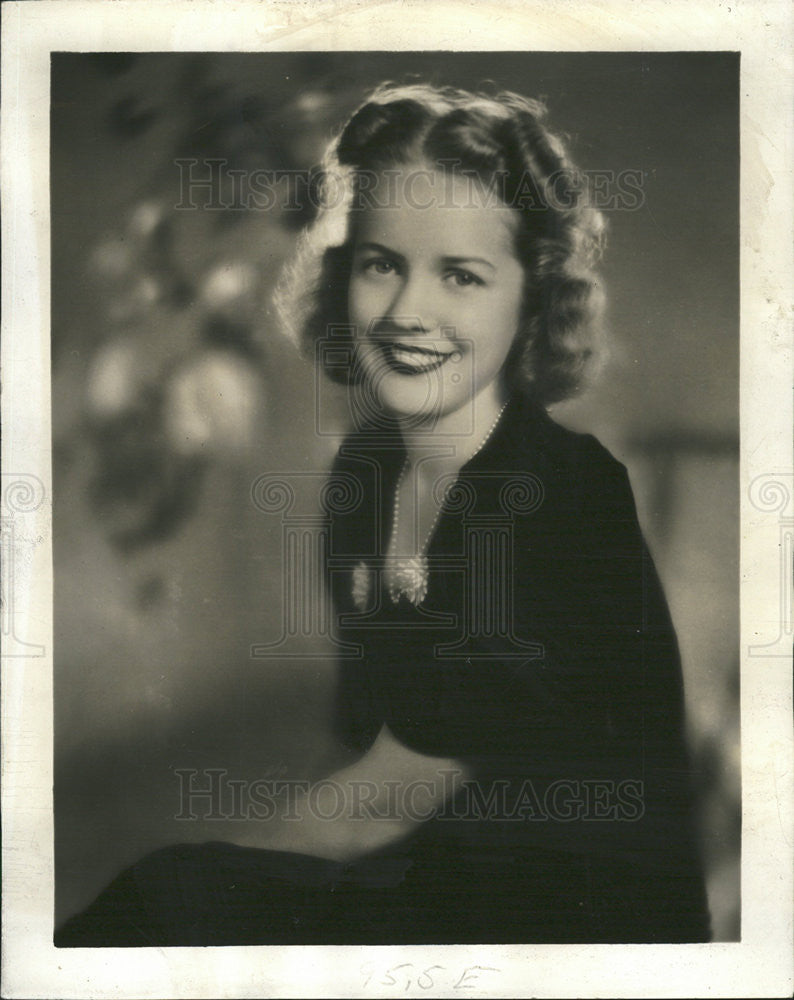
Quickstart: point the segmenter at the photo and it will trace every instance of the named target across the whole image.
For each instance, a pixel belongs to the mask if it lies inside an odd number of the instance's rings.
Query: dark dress
[[[709,918],[692,817],[691,772],[685,743],[681,664],[666,602],[639,527],[626,471],[592,436],[567,432],[530,400],[514,396],[485,447],[461,469],[429,544],[429,590],[418,608],[404,598],[394,604],[379,579],[390,534],[394,492],[405,455],[400,439],[381,426],[349,436],[341,448],[326,495],[332,519],[328,568],[342,650],[337,718],[340,738],[353,752],[364,754],[385,723],[400,742],[424,754],[459,759],[471,777],[443,809],[405,841],[349,864],[222,844],[180,845],[154,853],[123,873],[88,910],[69,921],[55,936],[58,946],[155,944],[692,942],[709,940]]]

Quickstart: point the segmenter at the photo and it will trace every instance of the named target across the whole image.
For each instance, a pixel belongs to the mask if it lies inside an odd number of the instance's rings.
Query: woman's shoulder
[[[512,399],[505,415],[505,419],[483,449],[461,471],[463,477],[531,476],[547,495],[576,501],[621,506],[633,502],[626,466],[613,455],[594,434],[570,429],[559,422],[542,406],[525,396]],[[365,424],[346,433],[338,446],[331,468],[331,477],[339,487],[361,487],[365,493],[382,488],[394,479],[404,460],[404,448],[397,426]]]
[[[546,490],[571,497],[605,501],[632,498],[627,469],[594,434],[570,429],[559,422],[544,408],[529,401],[520,406],[510,429],[510,441],[506,451],[518,466],[539,476]]]

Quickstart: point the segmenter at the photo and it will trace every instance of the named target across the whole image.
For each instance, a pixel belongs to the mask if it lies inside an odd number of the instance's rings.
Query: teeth
[[[389,349],[394,360],[400,364],[418,371],[434,367],[448,359],[452,355],[425,348],[408,348],[392,344]]]

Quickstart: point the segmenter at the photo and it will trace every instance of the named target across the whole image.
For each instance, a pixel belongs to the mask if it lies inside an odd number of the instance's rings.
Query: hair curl
[[[578,393],[596,357],[604,295],[595,270],[604,243],[604,216],[588,204],[587,193],[559,138],[546,129],[544,104],[507,91],[492,96],[451,88],[416,84],[403,86],[386,83],[370,93],[329,146],[319,174],[320,213],[300,237],[296,255],[284,271],[276,291],[275,303],[286,331],[307,353],[314,353],[317,342],[337,330],[336,344],[352,337],[347,318],[347,291],[352,261],[352,206],[363,190],[362,175],[419,162],[440,170],[458,169],[488,185],[521,219],[516,231],[516,254],[527,274],[521,322],[504,368],[510,389],[528,392],[546,405]],[[326,365],[326,373],[333,379],[350,379],[351,369]]]

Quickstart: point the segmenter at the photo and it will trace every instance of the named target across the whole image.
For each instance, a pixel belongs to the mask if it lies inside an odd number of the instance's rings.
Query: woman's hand
[[[448,801],[470,775],[465,765],[455,759],[432,757],[417,753],[398,741],[385,724],[372,747],[362,758],[301,792],[289,806],[287,815],[269,821],[264,829],[250,831],[242,838],[234,838],[238,844],[308,854],[343,862],[350,861],[404,839]]]

